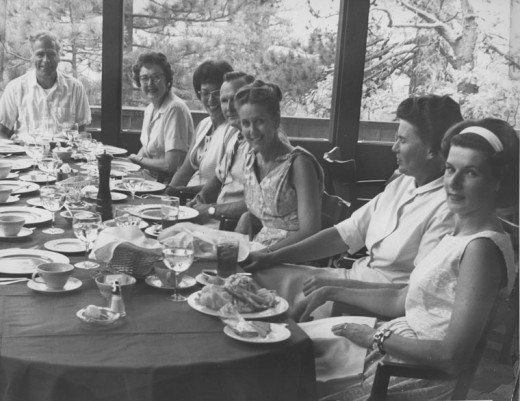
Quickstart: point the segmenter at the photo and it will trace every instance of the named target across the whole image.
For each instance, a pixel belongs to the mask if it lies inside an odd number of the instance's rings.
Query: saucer
[[[152,287],[165,290],[175,290],[175,287],[166,285],[163,284],[157,275],[150,275],[145,279],[145,283]],[[188,275],[184,275],[182,280],[179,284],[178,289],[181,290],[193,287],[196,283],[196,280],[192,277]]]
[[[0,205],[14,203],[20,200],[18,196],[14,196],[10,195],[8,199],[3,202],[0,202]]]
[[[11,239],[27,237],[33,233],[33,230],[30,229],[25,227],[22,227],[22,228],[18,234],[13,236],[8,236],[0,235],[0,238],[7,239]]]
[[[158,224],[155,224],[145,229],[145,233],[153,237],[157,237],[161,232],[162,230],[162,226]]]
[[[82,281],[74,277],[70,277],[63,289],[56,290],[48,288],[46,284],[37,282],[33,280],[29,280],[26,285],[31,289],[38,292],[47,293],[61,293],[73,291],[81,287],[82,285]]]

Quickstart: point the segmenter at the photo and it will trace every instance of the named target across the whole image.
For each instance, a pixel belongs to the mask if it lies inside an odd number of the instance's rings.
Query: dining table
[[[0,280],[0,401],[93,401],[100,400],[135,401],[274,400],[316,400],[314,353],[312,342],[286,312],[263,320],[285,325],[290,332],[289,339],[272,343],[248,343],[232,338],[224,333],[224,324],[219,317],[202,313],[185,302],[170,301],[171,291],[149,285],[144,278],[139,278],[130,294],[124,294],[126,316],[113,325],[97,326],[86,324],[77,317],[77,312],[88,305],[109,306],[95,283],[93,271],[75,268],[71,276],[82,283],[75,290],[50,293],[31,289],[26,281],[3,285]],[[46,250],[45,244],[52,240],[74,238],[70,220],[56,212],[55,226],[64,229],[64,234],[45,234],[41,230],[50,226],[50,221],[32,225],[33,231],[30,235],[0,240],[0,272],[2,265],[2,252],[9,250]],[[186,274],[195,278],[203,269],[216,269],[215,260],[196,260]],[[141,199],[128,197],[112,205],[122,205],[157,203],[155,198]],[[27,200],[39,197],[37,191],[22,194],[18,202],[0,207],[29,206]],[[85,252],[63,252],[72,264],[85,259]],[[201,290],[202,284],[182,290],[185,295]],[[23,156],[2,157],[5,161]],[[14,277],[3,272],[0,278]],[[24,278],[31,275],[13,275]]]

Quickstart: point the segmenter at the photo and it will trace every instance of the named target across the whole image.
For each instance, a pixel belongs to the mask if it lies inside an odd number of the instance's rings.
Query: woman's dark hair
[[[223,82],[230,82],[235,80],[242,79],[245,83],[246,84],[250,84],[254,82],[255,78],[251,75],[241,71],[233,71],[231,72],[227,72],[224,76],[223,80],[225,81]]]
[[[273,118],[277,120],[279,124],[281,118],[280,103],[282,99],[282,93],[279,87],[275,84],[271,83],[267,83],[261,80],[255,80],[254,82],[239,89],[235,95],[235,106],[238,108],[247,103],[252,104],[261,104]]]
[[[466,120],[454,126],[448,130],[443,139],[442,144],[442,155],[446,160],[451,146],[456,146],[478,150],[488,155],[488,162],[491,170],[491,174],[500,181],[500,186],[497,198],[499,207],[506,207],[518,204],[519,178],[519,139],[513,127],[503,120],[492,118],[487,118],[479,120]],[[461,134],[459,133],[466,128],[475,126],[485,128],[494,133],[503,145],[503,151],[496,152],[488,141],[478,134],[468,132]]]
[[[201,99],[200,92],[202,84],[214,84],[220,88],[224,80],[224,76],[227,72],[233,71],[233,68],[228,62],[224,61],[206,60],[197,67],[193,75],[193,87],[198,98]]]
[[[140,71],[143,66],[147,64],[150,65],[155,65],[159,66],[162,70],[164,74],[167,88],[170,89],[172,85],[173,81],[173,72],[171,67],[166,57],[163,53],[155,52],[150,52],[141,54],[138,58],[136,63],[132,67],[132,78],[136,86],[140,88],[141,84],[139,76],[140,76]]]
[[[463,120],[461,113],[459,104],[448,96],[426,95],[427,96],[411,97],[401,102],[397,109],[397,117],[406,121],[416,127],[416,133],[424,143],[428,145],[434,154],[439,154],[441,142],[444,135],[449,128],[455,124]]]

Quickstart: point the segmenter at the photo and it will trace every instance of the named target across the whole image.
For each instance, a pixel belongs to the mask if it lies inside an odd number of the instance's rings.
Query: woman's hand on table
[[[306,322],[312,320],[311,313],[315,310],[329,300],[328,297],[328,290],[326,286],[315,291],[296,304],[291,315],[294,320],[298,322]]]
[[[372,347],[374,332],[375,334],[376,330],[369,326],[361,324],[353,323],[344,323],[332,327],[332,332],[337,336],[345,337],[361,347],[368,348]]]
[[[303,292],[305,296],[309,296],[313,292],[323,287],[328,286],[338,286],[338,277],[333,275],[329,273],[317,273],[310,277],[303,282]]]

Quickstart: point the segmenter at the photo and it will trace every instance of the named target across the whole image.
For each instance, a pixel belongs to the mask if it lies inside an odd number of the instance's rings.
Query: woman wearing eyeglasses
[[[321,198],[323,191],[323,172],[315,158],[302,148],[291,146],[280,131],[280,105],[282,94],[278,86],[258,80],[241,88],[235,95],[235,103],[240,121],[242,134],[252,148],[245,162],[244,177],[244,190],[246,203],[249,211],[241,217],[237,227],[238,232],[251,234],[255,223],[259,221],[262,227],[253,239],[272,250],[295,243],[319,231],[321,224]]]
[[[220,89],[225,73],[232,71],[231,65],[224,61],[207,60],[198,66],[193,75],[193,86],[197,96],[201,101],[208,116],[197,125],[195,140],[189,151],[188,156],[181,167],[172,178],[166,193],[176,196],[180,190],[191,193],[195,196],[206,182],[215,175],[215,169],[225,152],[229,140],[239,132],[227,123],[220,106]]]
[[[158,181],[167,184],[175,172],[183,163],[194,134],[194,126],[190,111],[185,103],[172,92],[173,73],[165,55],[156,52],[141,54],[132,68],[132,77],[136,86],[141,88],[142,93],[150,102],[144,112],[143,125],[140,139],[143,146],[137,154],[130,154],[129,159],[133,162],[145,168],[149,175]]]

